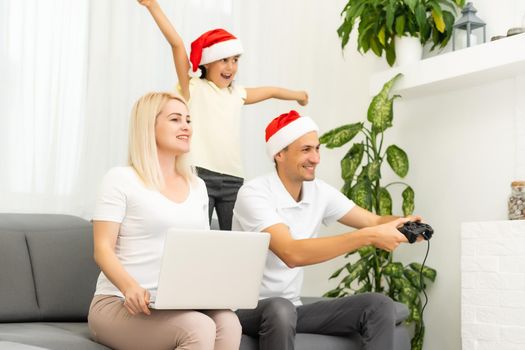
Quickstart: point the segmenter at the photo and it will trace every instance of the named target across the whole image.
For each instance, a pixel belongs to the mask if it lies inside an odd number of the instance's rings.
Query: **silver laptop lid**
[[[156,309],[227,309],[250,308],[256,307],[259,297],[259,291],[269,245],[270,237],[269,233],[253,232],[203,230],[186,230],[172,229],[167,233],[162,260],[156,299],[152,307]]]

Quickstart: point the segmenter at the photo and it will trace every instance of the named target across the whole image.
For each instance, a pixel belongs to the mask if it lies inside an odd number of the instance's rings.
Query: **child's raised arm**
[[[308,94],[304,91],[295,91],[283,88],[275,87],[259,87],[255,88],[246,88],[247,98],[246,96],[245,104],[251,104],[263,101],[268,99],[273,98],[284,100],[294,100],[298,102],[301,106],[305,106],[308,102]]]
[[[164,36],[172,48],[173,58],[181,90],[180,93],[188,101],[190,96],[189,89],[189,82],[190,78],[188,73],[190,68],[188,56],[182,39],[173,26],[160,7],[160,6],[156,0],[138,0],[140,4],[146,7],[149,11]]]

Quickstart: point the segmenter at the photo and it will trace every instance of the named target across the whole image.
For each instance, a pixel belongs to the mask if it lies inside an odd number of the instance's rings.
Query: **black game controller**
[[[414,243],[417,239],[419,235],[423,236],[425,240],[429,240],[432,237],[433,231],[432,227],[430,225],[419,222],[412,222],[410,221],[405,223],[402,227],[397,229],[408,239],[409,243]]]

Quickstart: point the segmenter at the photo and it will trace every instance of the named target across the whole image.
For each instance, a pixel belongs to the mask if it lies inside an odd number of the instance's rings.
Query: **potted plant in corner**
[[[411,214],[414,208],[414,191],[408,184],[398,181],[387,184],[382,183],[381,169],[385,159],[395,174],[402,178],[408,173],[409,166],[408,155],[399,147],[393,144],[384,149],[384,132],[393,125],[393,102],[398,96],[389,97],[390,90],[400,73],[384,85],[381,91],[370,102],[367,119],[371,126],[367,127],[364,122],[343,125],[327,132],[320,137],[320,142],[328,148],[340,147],[355,139],[359,135],[363,135],[363,140],[353,144],[341,161],[341,174],[344,181],[342,192],[360,206],[381,215],[392,215],[392,197],[389,190],[390,186],[399,185],[404,187],[402,194],[402,209],[405,216]],[[422,350],[425,328],[422,315],[424,307],[421,298],[421,293],[425,294],[425,280],[434,282],[437,274],[435,270],[418,263],[411,263],[406,266],[393,260],[393,254],[372,246],[367,246],[345,255],[348,257],[357,253],[357,261],[347,263],[333,273],[330,279],[339,278],[340,282],[336,288],[326,293],[326,297],[340,297],[355,293],[372,292],[384,293],[393,299],[404,303],[409,307],[410,315],[407,321],[415,324],[412,350]]]
[[[456,15],[458,8],[462,8],[466,0],[348,0],[342,12],[343,21],[337,31],[341,41],[343,50],[348,43],[350,35],[357,21],[359,21],[357,43],[358,51],[365,53],[371,50],[375,54],[380,57],[385,53],[388,64],[391,66],[396,62],[396,58],[405,59],[407,54],[398,50],[409,46],[416,49],[420,60],[423,46],[429,41],[433,43],[431,50],[437,47],[443,48],[450,40]],[[397,62],[401,65],[409,62]]]

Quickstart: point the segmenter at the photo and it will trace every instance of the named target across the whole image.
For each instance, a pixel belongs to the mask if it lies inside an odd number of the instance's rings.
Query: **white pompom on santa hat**
[[[302,136],[309,132],[320,130],[317,125],[310,117],[305,116],[301,116],[294,110],[292,110],[288,113],[282,114],[271,121],[266,128],[265,133],[267,155],[273,159],[274,156],[286,147]]]
[[[206,32],[193,41],[191,45],[190,60],[192,67],[192,71],[196,72],[200,66],[209,63],[225,58],[242,54],[243,52],[241,41],[225,30],[220,28],[212,30]]]

